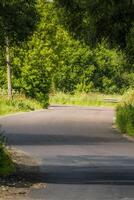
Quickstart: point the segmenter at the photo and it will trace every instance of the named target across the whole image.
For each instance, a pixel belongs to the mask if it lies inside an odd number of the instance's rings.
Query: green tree
[[[56,69],[56,55],[54,51],[55,43],[56,21],[55,13],[51,4],[48,3],[43,0],[38,0],[36,6],[37,12],[40,18],[40,19],[36,25],[34,32],[29,38],[18,47],[14,46],[12,50],[13,52],[13,70],[14,78],[13,85],[16,90],[22,92],[31,97],[36,99],[42,103],[44,107],[48,106],[48,101],[53,71]]]
[[[27,34],[26,39],[18,39],[15,41],[25,41],[17,43],[13,42],[10,48],[10,53],[12,62],[13,78],[13,88],[18,91],[23,92],[27,95],[37,99],[42,102],[44,106],[48,106],[48,98],[50,90],[55,91],[59,90],[61,91],[74,93],[78,91],[81,92],[97,91],[107,93],[121,92],[126,88],[130,87],[131,84],[128,80],[130,71],[128,68],[127,60],[125,54],[127,52],[120,50],[119,45],[113,48],[108,39],[109,38],[101,40],[96,35],[97,28],[96,30],[95,19],[92,17],[96,14],[91,12],[86,0],[77,2],[76,0],[70,1],[70,4],[66,5],[67,9],[65,9],[64,0],[60,6],[53,3],[49,3],[43,0],[37,0],[36,8],[37,14],[40,19],[36,24],[31,35]],[[126,44],[130,45],[132,40],[127,33],[128,40]],[[93,9],[93,3],[97,6],[97,1],[90,1],[90,5]],[[2,76],[6,76],[0,70],[1,82],[2,85]],[[96,15],[96,20],[98,20],[99,14],[98,12]],[[102,4],[104,8],[104,2],[107,6],[107,3],[105,0]],[[131,30],[131,37],[132,39],[133,32]],[[73,5],[72,12],[70,6]],[[1,65],[3,65],[3,61],[1,59]],[[114,6],[111,2],[110,7]],[[94,43],[92,37],[92,35],[94,36]],[[70,19],[74,19],[71,21],[67,21]],[[76,31],[75,27],[79,27]],[[79,8],[82,11],[79,13]],[[103,33],[100,38],[103,38]],[[73,30],[70,30],[71,26]],[[95,45],[91,45],[92,42]],[[74,11],[76,11],[77,16]],[[90,34],[94,32],[95,34]]]
[[[99,41],[103,38],[108,38],[112,46],[116,44],[120,45],[122,47],[126,46],[126,36],[130,30],[133,22],[134,20],[134,1],[132,0],[108,0],[110,1],[104,0],[55,0],[55,3],[58,9],[59,11],[60,9],[59,16],[60,20],[64,25],[73,35],[75,37],[82,40],[91,45],[93,45]]]
[[[8,94],[10,99],[12,97],[11,68],[10,49],[13,44],[25,40],[32,32],[35,24],[37,20],[37,15],[35,7],[36,2],[34,1],[36,0],[2,0],[0,3],[0,29],[1,45],[6,47],[5,48],[5,53],[7,68],[8,89]]]

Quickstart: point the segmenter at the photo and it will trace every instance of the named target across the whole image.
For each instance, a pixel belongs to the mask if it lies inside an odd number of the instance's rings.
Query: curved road
[[[133,142],[128,141],[125,139],[112,127],[113,123],[114,111],[108,108],[58,106],[54,106],[47,110],[22,114],[1,118],[0,122],[8,137],[8,143],[28,153],[33,157],[41,162],[39,174],[42,176],[42,180],[47,183],[47,188],[43,190],[33,190],[30,195],[31,199],[62,200],[122,200],[130,200],[134,199],[134,146]]]

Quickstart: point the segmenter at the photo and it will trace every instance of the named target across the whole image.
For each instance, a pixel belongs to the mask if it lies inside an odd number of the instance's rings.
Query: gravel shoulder
[[[35,179],[34,173],[35,174],[37,174],[39,172],[40,168],[40,162],[34,159],[26,153],[22,151],[15,148],[9,147],[7,147],[7,149],[15,165],[15,172],[11,176],[5,177],[1,177],[0,180],[0,200],[22,200],[20,199],[26,200],[30,200],[30,198],[28,197],[31,190],[34,189],[42,189],[46,188],[46,185],[43,183],[39,182],[39,180]],[[27,178],[28,176],[25,175],[29,175],[29,178],[28,180]]]

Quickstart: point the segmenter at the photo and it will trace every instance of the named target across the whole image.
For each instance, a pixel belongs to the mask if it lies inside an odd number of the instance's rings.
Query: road
[[[13,146],[22,150],[28,153],[40,162],[40,174],[44,182],[47,183],[47,188],[38,190],[33,189],[30,195],[32,199],[59,200],[130,200],[134,200],[134,143],[123,138],[113,127],[114,110],[108,108],[61,106],[53,106],[48,110],[40,111],[15,115],[13,116],[5,117],[0,119],[0,123],[8,136],[8,143]]]

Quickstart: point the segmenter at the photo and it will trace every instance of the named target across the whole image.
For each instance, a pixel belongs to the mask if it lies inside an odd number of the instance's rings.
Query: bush
[[[14,73],[13,85],[15,89],[24,92],[28,96],[35,98],[40,101],[47,106],[48,104],[48,98],[50,90],[50,86],[52,91],[59,91],[69,93],[84,92],[88,93],[89,92],[116,93],[123,91],[127,84],[127,77],[125,80],[123,75],[126,69],[126,59],[122,51],[117,48],[111,48],[108,44],[108,42],[104,40],[99,44],[96,47],[92,48],[83,42],[78,40],[71,35],[70,32],[61,25],[58,18],[57,13],[53,4],[47,4],[42,1],[39,2],[43,2],[38,5],[38,10],[41,16],[40,21],[37,25],[37,29],[34,33],[24,45],[21,44],[21,48],[14,47],[13,52],[13,75]]]
[[[126,63],[125,56],[121,50],[116,49],[112,49],[108,46],[107,42],[104,41],[98,45],[94,50],[85,45],[80,43],[80,42],[73,39],[68,35],[64,36],[65,32],[62,36],[66,38],[62,41],[63,46],[60,53],[58,65],[59,67],[54,75],[55,88],[56,90],[68,93],[85,92],[92,92],[113,93],[118,93],[123,91],[126,85],[128,85],[128,80],[124,80],[124,75]]]
[[[126,63],[125,56],[122,51],[115,48],[111,49],[107,43],[106,41],[102,41],[101,43],[97,45],[97,46],[94,50],[94,64],[96,68],[93,78],[94,78],[94,86],[99,92],[108,93],[119,93],[124,88],[124,84],[123,75],[125,71],[125,67]]]
[[[126,133],[132,136],[134,136],[134,91],[129,91],[124,97],[123,101],[120,104],[117,108],[116,113],[116,123],[119,129],[122,133]]]

